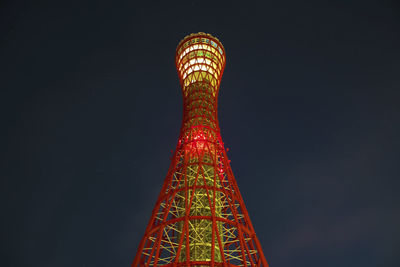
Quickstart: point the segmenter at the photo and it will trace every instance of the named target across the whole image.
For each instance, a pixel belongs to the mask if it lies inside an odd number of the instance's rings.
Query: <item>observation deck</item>
[[[219,86],[226,62],[225,50],[221,42],[217,38],[202,32],[191,34],[180,41],[177,47],[175,61],[179,76],[182,89],[185,97],[187,94],[187,87],[196,82],[201,82],[203,81],[209,83],[213,89],[213,96],[217,95]]]

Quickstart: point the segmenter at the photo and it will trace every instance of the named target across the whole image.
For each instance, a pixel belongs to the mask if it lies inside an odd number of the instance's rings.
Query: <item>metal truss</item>
[[[206,33],[197,33],[185,37],[178,45],[176,55],[176,64],[182,88],[184,104],[183,120],[179,140],[166,178],[133,263],[132,267],[143,266],[268,266],[232,172],[221,137],[217,115],[217,101],[219,87],[225,65],[225,51],[219,40]]]

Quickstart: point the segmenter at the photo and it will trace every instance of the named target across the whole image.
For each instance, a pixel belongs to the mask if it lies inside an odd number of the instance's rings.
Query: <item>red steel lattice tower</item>
[[[176,51],[176,64],[182,89],[184,110],[182,125],[178,142],[168,173],[134,260],[132,267],[141,266],[268,266],[232,172],[221,137],[217,115],[217,103],[219,87],[225,65],[225,51],[220,41],[211,35],[203,33],[196,33],[185,37],[179,44]]]

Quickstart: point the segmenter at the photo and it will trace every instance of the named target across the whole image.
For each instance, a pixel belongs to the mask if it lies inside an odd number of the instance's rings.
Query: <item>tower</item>
[[[175,60],[182,89],[184,110],[182,124],[177,146],[172,159],[169,170],[134,260],[132,267],[141,266],[268,266],[232,172],[221,137],[217,115],[217,103],[219,87],[225,65],[225,49],[216,37],[201,32],[184,37],[177,47]]]

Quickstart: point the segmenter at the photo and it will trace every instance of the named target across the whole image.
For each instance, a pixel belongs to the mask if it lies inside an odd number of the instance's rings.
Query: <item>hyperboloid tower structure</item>
[[[219,87],[225,65],[225,49],[216,37],[203,33],[196,33],[185,37],[178,45],[175,59],[182,89],[184,110],[182,125],[178,142],[170,167],[132,266],[268,266],[232,172],[221,137],[217,115],[217,103]]]

